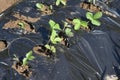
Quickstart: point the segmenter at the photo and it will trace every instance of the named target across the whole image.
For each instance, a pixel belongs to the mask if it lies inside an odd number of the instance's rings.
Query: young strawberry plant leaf
[[[93,16],[94,19],[98,19],[102,17],[102,12],[98,12],[94,14],[96,15]]]
[[[81,26],[80,24],[76,24],[74,27],[74,30],[79,30]]]
[[[31,54],[34,52],[30,51],[26,54],[27,59],[28,58],[33,55]]]
[[[50,50],[50,45],[46,44],[45,47]]]
[[[56,6],[60,5],[61,0],[56,0]]]
[[[53,46],[46,44],[45,47],[50,50],[54,53],[56,53],[56,48]]]
[[[57,42],[57,43],[62,41],[63,40],[59,37],[55,37],[54,41]]]
[[[51,51],[54,53],[56,53],[56,48],[53,46],[51,46]]]
[[[23,65],[27,65],[28,64],[27,60],[29,59],[25,58],[23,60]]]
[[[88,26],[88,22],[84,21],[81,21],[81,26],[85,28],[89,27]]]
[[[25,27],[24,23],[22,22],[20,22],[17,24],[21,27],[20,28],[24,29]]]
[[[32,60],[36,57],[32,56],[31,56],[27,59],[30,60]]]
[[[36,7],[39,9],[42,9],[44,5],[41,3],[36,3]]]
[[[53,28],[55,24],[56,23],[52,20],[49,20],[49,24],[51,28],[52,30]]]
[[[90,20],[94,19],[93,18],[93,14],[91,12],[87,12],[86,14],[86,18]]]
[[[92,20],[92,22],[91,20],[92,24],[97,25],[95,26],[100,26],[101,25],[100,21],[96,20]]]
[[[61,29],[59,25],[60,24],[55,24],[54,29],[58,30],[62,30]]]
[[[61,0],[61,3],[65,6],[67,2],[67,0]]]
[[[74,30],[79,30],[81,26],[81,23],[79,19],[74,19],[73,22],[74,26]]]
[[[70,28],[66,28],[65,30],[65,34],[70,37],[73,37],[74,35]]]
[[[27,65],[28,64],[28,60],[32,60],[36,57],[32,56],[32,51],[29,51],[26,55],[26,57],[21,61],[23,61],[23,65]]]
[[[58,23],[56,23],[52,20],[49,20],[49,24],[51,28],[51,30],[56,29],[57,30],[61,30],[61,29]]]

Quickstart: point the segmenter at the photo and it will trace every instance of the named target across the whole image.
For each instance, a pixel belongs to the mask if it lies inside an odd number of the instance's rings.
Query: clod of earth
[[[50,57],[53,56],[53,53],[49,50],[43,46],[41,45],[40,45],[33,47],[33,49],[34,53],[38,54],[38,55],[46,57]]]
[[[0,51],[4,51],[2,50],[6,49],[7,45],[8,45],[6,41],[2,40],[0,40]]]
[[[33,25],[28,22],[23,20],[13,20],[15,21],[12,20],[8,22],[4,25],[3,29],[18,29],[23,31],[21,33],[25,34],[28,33],[35,33],[35,30],[33,26],[31,26]],[[24,25],[19,25],[19,23],[22,23]]]
[[[23,65],[19,62],[14,62],[12,66],[13,70],[14,69],[20,74],[26,77],[27,78],[28,78],[32,75],[32,71],[31,71],[29,66],[27,65]]]

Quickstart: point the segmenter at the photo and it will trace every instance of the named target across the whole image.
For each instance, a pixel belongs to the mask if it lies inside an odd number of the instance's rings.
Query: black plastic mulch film
[[[120,11],[120,0],[109,0],[111,1],[108,6],[102,5],[104,8],[109,10],[117,15],[117,18],[115,18],[105,15],[100,19],[102,25],[98,27],[94,27],[89,33],[87,32],[81,31],[83,32],[77,31],[75,34],[75,36],[69,39],[70,47],[71,48],[67,48],[63,46],[59,45],[57,45],[57,56],[55,60],[54,61],[48,60],[43,57],[39,56],[36,54],[33,55],[37,58],[30,62],[33,72],[31,78],[27,79],[23,76],[18,74],[15,70],[11,68],[13,61],[12,63],[13,54],[17,54],[17,55],[21,56],[25,55],[25,53],[32,49],[36,44],[42,44],[49,39],[47,39],[49,33],[48,32],[49,26],[48,22],[51,18],[52,19],[61,24],[61,20],[65,20],[66,17],[76,17],[80,18],[85,16],[86,11],[85,10],[80,8],[79,5],[81,1],[79,0],[68,0],[67,6],[63,8],[58,8],[52,15],[42,16],[41,15],[38,10],[36,10],[35,4],[38,2],[44,2],[48,4],[52,4],[55,0],[23,0],[23,1],[12,7],[4,12],[5,14],[4,16],[0,18],[0,39],[5,40],[9,43],[9,45],[7,49],[1,52],[0,53],[0,80],[104,80],[104,76],[110,75],[108,76],[114,75],[118,76],[119,79],[120,77],[120,69],[119,71],[120,63]],[[32,24],[36,27],[37,34],[31,33],[33,34],[20,35],[13,33],[10,31],[2,29],[3,25],[8,21],[15,18],[11,15],[13,15],[13,13],[18,13],[18,12],[22,15],[35,18],[37,17],[41,17],[41,19],[34,23]]]

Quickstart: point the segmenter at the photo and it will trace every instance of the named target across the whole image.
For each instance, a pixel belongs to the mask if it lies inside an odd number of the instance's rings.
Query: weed
[[[102,17],[102,12],[98,12],[93,15],[93,13],[89,12],[86,13],[86,18],[90,20],[93,25],[100,26],[101,24],[99,20],[98,19]]]

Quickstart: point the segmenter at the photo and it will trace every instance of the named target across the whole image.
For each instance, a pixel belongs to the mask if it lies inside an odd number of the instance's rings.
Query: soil
[[[23,33],[26,34],[28,32],[29,33],[35,33],[35,29],[34,28],[29,22],[22,20],[11,20],[5,24],[3,28],[4,29],[15,29],[13,28],[21,29],[20,27],[22,27],[18,24],[21,23],[25,24],[24,25],[24,28],[21,28],[24,29],[26,31],[28,31]]]
[[[31,22],[33,23],[38,21],[39,19],[40,21],[40,17],[36,18],[34,18],[27,16],[22,15],[18,13],[14,13],[16,14],[12,15],[18,19],[26,21]]]
[[[50,57],[54,54],[49,50],[47,49],[43,46],[39,45],[34,47],[33,48],[34,53],[39,54],[40,56],[49,57]]]
[[[4,11],[8,8],[14,4],[18,1],[20,0],[0,0],[0,13]]]
[[[7,45],[6,41],[0,40],[0,51],[3,51],[7,46]]]
[[[53,13],[53,12],[54,11],[49,8],[51,7],[45,4],[44,5],[42,9],[40,9],[40,10],[42,14],[41,13],[42,16],[49,15]]]
[[[88,2],[81,2],[80,4],[80,8],[82,8],[91,12],[96,12],[100,11],[109,16],[111,16],[115,18],[117,18],[117,16],[113,13],[106,10],[104,10],[100,7]]]
[[[13,70],[14,69],[20,74],[26,77],[27,78],[28,78],[32,75],[32,71],[31,71],[29,66],[27,65],[23,65],[19,62],[14,62],[14,64],[12,66]]]
[[[82,8],[91,12],[96,12],[101,11],[101,8],[100,7],[88,2],[81,2],[80,4],[80,8]]]

